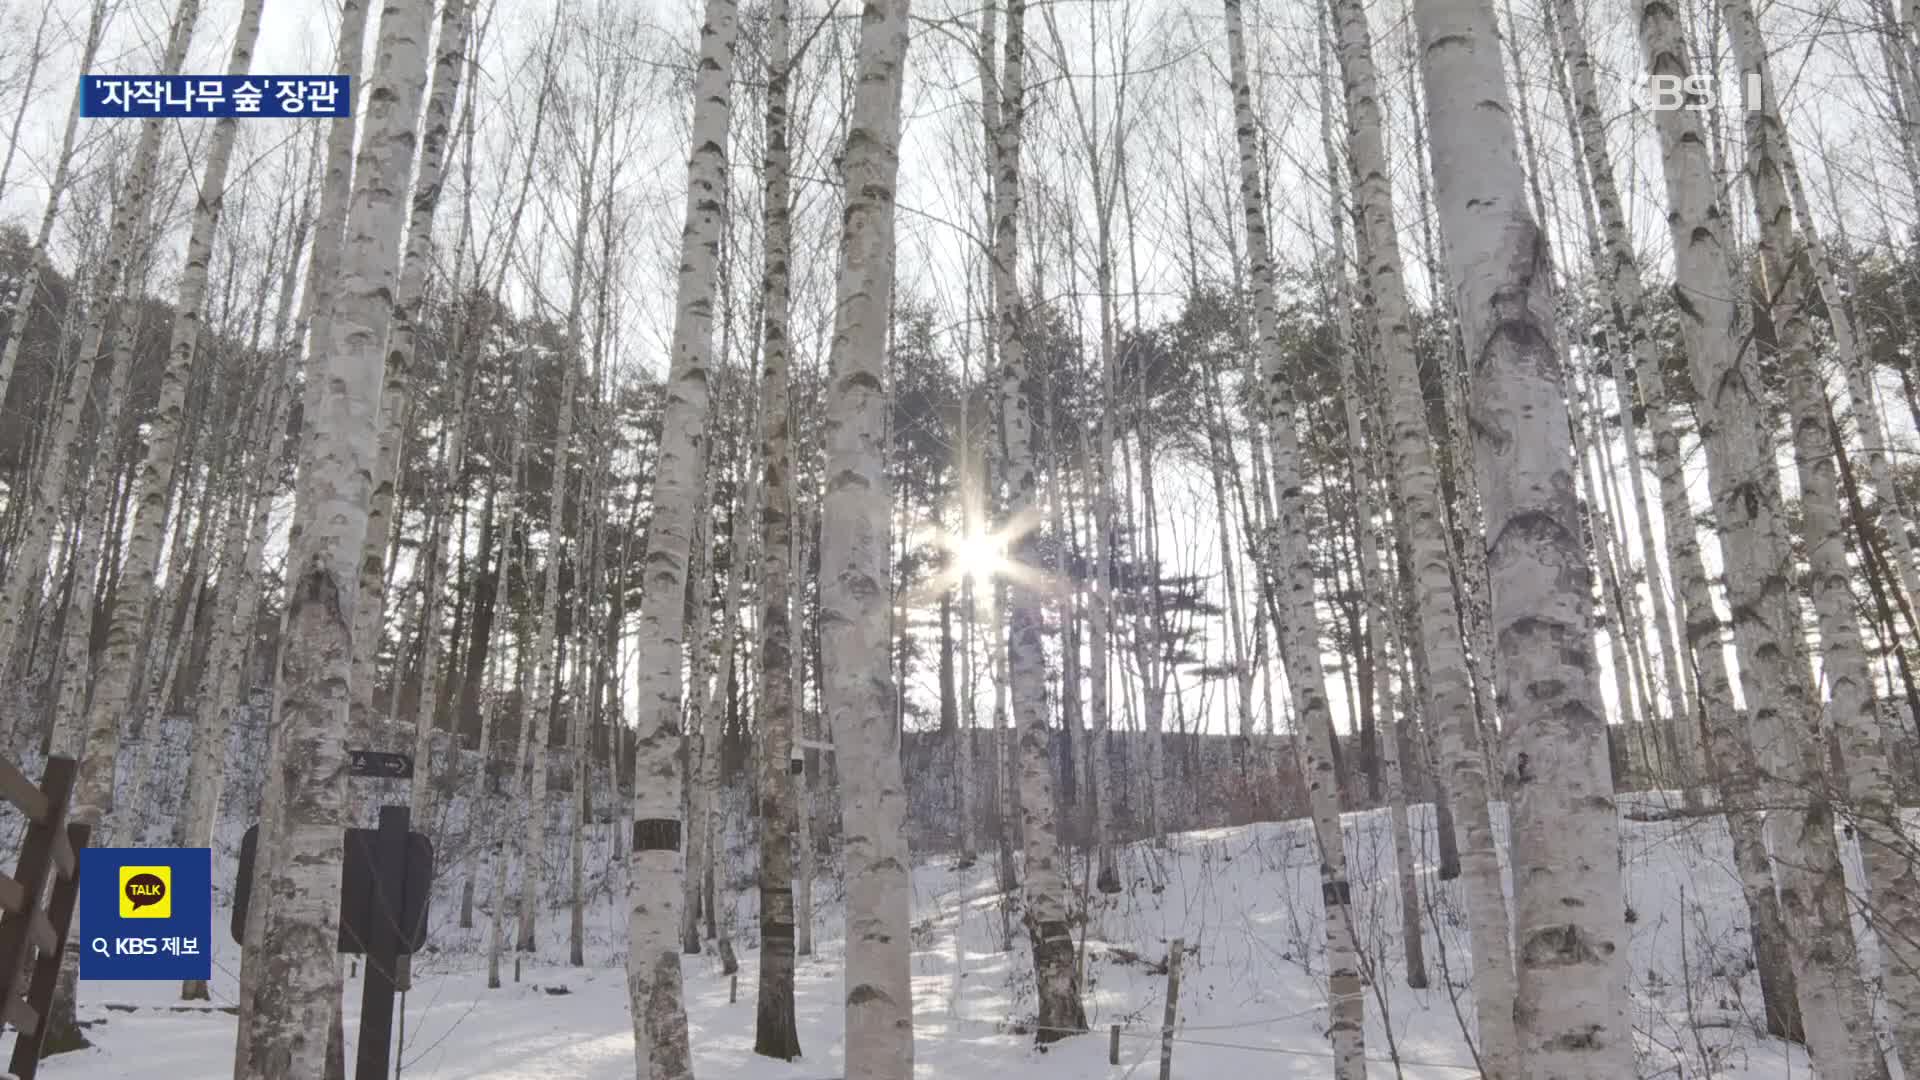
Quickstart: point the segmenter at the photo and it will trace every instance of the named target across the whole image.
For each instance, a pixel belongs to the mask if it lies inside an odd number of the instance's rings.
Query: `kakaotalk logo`
[[[119,902],[119,915],[123,918],[147,918],[166,919],[171,917],[171,866],[122,866],[119,870],[120,887]]]

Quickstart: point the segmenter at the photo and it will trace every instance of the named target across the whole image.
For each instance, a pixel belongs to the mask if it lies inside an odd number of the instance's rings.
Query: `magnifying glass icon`
[[[107,940],[103,937],[96,937],[91,940],[90,945],[91,949],[95,954],[103,956],[110,956]]]

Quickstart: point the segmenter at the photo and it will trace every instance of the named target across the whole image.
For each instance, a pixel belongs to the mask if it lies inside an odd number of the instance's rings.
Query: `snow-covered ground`
[[[1173,1061],[1177,1077],[1329,1075],[1316,863],[1305,823],[1289,821],[1176,835],[1164,851],[1138,844],[1123,851],[1123,893],[1094,899],[1085,946],[1090,1033],[1037,1052],[1020,1022],[1033,1014],[1032,980],[1025,935],[1000,902],[989,857],[963,873],[939,856],[916,866],[913,935],[918,1077],[1144,1078],[1156,1076],[1166,980],[1159,968],[1176,936],[1187,942]],[[433,914],[435,950],[420,957],[406,1005],[402,1076],[417,1078],[624,1078],[633,1075],[632,1036],[623,977],[624,914],[611,889],[601,889],[589,916],[588,967],[566,967],[563,909],[541,922],[545,956],[500,990],[485,989],[485,914],[464,932],[454,925],[456,882],[449,877]],[[1754,1035],[1758,986],[1751,973],[1725,831],[1718,819],[1624,823],[1633,1008],[1642,1077],[1808,1075],[1800,1049]],[[1460,1016],[1469,1017],[1466,926],[1455,889],[1437,884],[1422,859],[1422,892],[1430,909],[1426,945],[1432,990],[1405,988],[1385,814],[1368,812],[1345,818],[1360,930],[1372,970],[1366,1039],[1374,1077],[1456,1080],[1475,1075]],[[789,1065],[753,1056],[755,961],[751,895],[736,900],[743,935],[737,1001],[712,955],[685,959],[696,1075],[761,1080],[839,1077],[843,1060],[840,960],[842,916],[833,883],[822,881],[817,955],[801,959],[796,987],[803,1058]],[[238,950],[226,937],[221,912],[212,1007],[181,1005],[173,983],[83,983],[80,1014],[96,1047],[49,1061],[41,1073],[52,1080],[219,1076],[230,1072]],[[351,1066],[361,990],[358,978],[349,981],[344,1020]],[[1108,1065],[1109,1026],[1122,1025],[1120,1065]]]

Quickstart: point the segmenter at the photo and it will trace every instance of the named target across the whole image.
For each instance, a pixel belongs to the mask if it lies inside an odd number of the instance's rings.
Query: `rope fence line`
[[[1230,1024],[1201,1026],[1179,1025],[1170,1041],[1174,1043],[1327,1060],[1337,1058],[1333,1052],[1189,1038],[1178,1033],[1184,1031],[1215,1031],[1259,1026],[1299,1018],[1324,1009],[1324,1005],[1281,1017]],[[1091,1030],[1044,1026],[1010,1019],[994,1020],[965,1016],[954,1016],[957,1021],[998,1027],[1013,1026],[1028,1032],[1046,1031],[1069,1035],[1091,1034]],[[1401,1056],[1396,1060],[1399,1066],[1451,1070],[1477,1076],[1482,1072],[1478,1066],[1453,1062],[1428,1061]],[[1158,1025],[1143,1028],[1139,1025],[1120,1024],[1120,1038],[1147,1040],[1157,1044],[1165,1033]],[[1390,1065],[1397,1063],[1395,1058],[1367,1054],[1365,1061]],[[915,1039],[929,1038],[938,1039],[937,1035],[916,1031]]]

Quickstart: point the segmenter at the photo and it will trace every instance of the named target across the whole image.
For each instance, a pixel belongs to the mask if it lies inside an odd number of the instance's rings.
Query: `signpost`
[[[374,843],[373,908],[370,939],[365,942],[366,967],[355,1080],[387,1080],[393,1030],[393,1007],[399,958],[402,948],[398,924],[406,875],[410,810],[406,805],[382,806]]]
[[[346,829],[342,874],[338,952],[364,954],[366,962],[355,1080],[387,1080],[392,1052],[395,998],[401,957],[423,948],[426,939],[428,896],[433,875],[433,849],[426,836],[410,831],[410,809],[404,805],[381,806],[377,829]],[[349,749],[349,774],[378,779],[404,780],[413,777],[414,760],[405,754]],[[258,842],[257,824],[243,836],[231,927],[234,939],[242,944]]]

